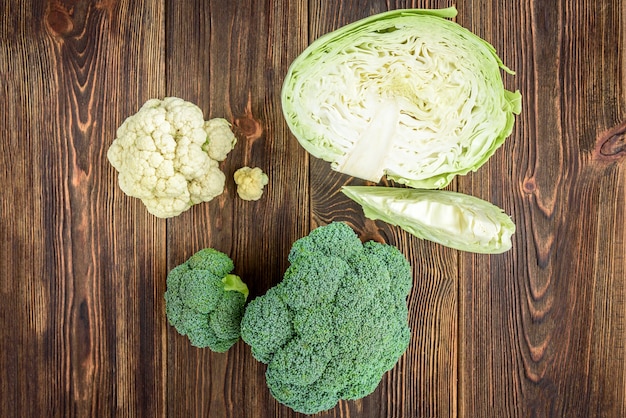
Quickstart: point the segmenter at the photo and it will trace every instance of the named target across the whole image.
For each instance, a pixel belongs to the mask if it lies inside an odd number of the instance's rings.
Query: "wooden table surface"
[[[167,272],[199,249],[210,246],[228,253],[255,296],[281,280],[290,244],[316,226],[337,220],[349,222],[364,239],[374,239],[398,246],[414,265],[414,287],[408,301],[412,339],[408,351],[369,398],[343,403],[321,417],[626,417],[626,139],[626,0],[512,1],[504,0],[413,1],[285,0],[248,1],[218,0],[47,0],[41,1],[3,0],[0,21],[0,172],[1,198],[0,272],[0,417],[105,417],[296,417],[294,412],[272,400],[264,381],[265,366],[253,360],[248,346],[239,341],[226,355],[194,348],[166,322],[163,297]],[[508,141],[480,171],[455,180],[450,188],[489,200],[509,212],[518,227],[512,251],[493,256],[464,253],[419,240],[394,227],[365,219],[360,208],[338,191],[342,185],[364,183],[331,171],[328,164],[308,156],[289,132],[280,109],[280,90],[288,65],[314,38],[350,22],[391,8],[444,7],[454,4],[458,10],[457,22],[490,42],[517,76],[504,76],[505,87],[523,93],[523,110]],[[228,178],[224,195],[167,221],[148,214],[141,202],[122,193],[105,154],[118,126],[149,98],[175,95],[200,105],[206,117],[223,117],[231,121],[240,141],[222,166]],[[271,180],[260,202],[238,200],[231,173],[242,165],[261,166]]]

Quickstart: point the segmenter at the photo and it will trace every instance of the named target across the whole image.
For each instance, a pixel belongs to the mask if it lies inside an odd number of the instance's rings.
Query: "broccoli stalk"
[[[208,247],[196,253],[185,262],[171,270],[167,278],[167,290],[165,294],[166,312],[169,323],[182,335],[188,337],[192,345],[201,348],[207,347],[216,352],[225,352],[240,339],[240,324],[249,290],[238,275],[230,274],[234,267],[232,260],[225,254]]]

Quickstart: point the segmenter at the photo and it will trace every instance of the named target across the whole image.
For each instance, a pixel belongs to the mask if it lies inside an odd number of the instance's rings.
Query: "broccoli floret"
[[[237,341],[240,337],[241,321],[243,314],[243,307],[246,299],[243,293],[236,291],[225,291],[222,297],[215,308],[209,315],[209,324],[212,330],[219,339],[230,341],[234,340]]]
[[[184,263],[171,270],[167,278],[167,289],[165,293],[166,313],[169,322],[182,336],[187,336],[193,346],[202,348],[207,347],[216,352],[225,352],[240,339],[240,325],[248,292],[248,288],[237,275],[230,274],[234,267],[232,260],[222,252],[208,248],[197,252]]]
[[[241,338],[251,346],[253,356],[260,362],[267,363],[274,353],[293,337],[293,323],[292,313],[282,301],[278,294],[278,289],[275,287],[270,289],[263,297],[258,297],[252,300],[247,306],[241,322]]]
[[[406,300],[412,285],[412,272],[408,261],[398,249],[390,245],[373,242],[363,243],[346,223],[336,222],[315,229],[307,236],[295,242],[289,254],[290,265],[280,283],[250,303],[243,316],[241,338],[251,347],[253,355],[260,361],[267,364],[266,380],[271,393],[278,401],[299,412],[310,414],[332,408],[341,399],[359,399],[373,392],[386,372],[393,368],[408,347],[410,338]]]
[[[207,248],[200,250],[194,254],[184,263],[191,269],[207,270],[214,275],[221,279],[233,271],[234,267],[234,264],[230,257],[223,253],[212,248]]]
[[[412,285],[412,281],[407,281],[406,278],[412,276],[412,269],[410,264],[406,258],[397,248],[393,246],[372,241],[363,244],[364,249],[364,253],[367,257],[372,256],[380,260],[385,264],[390,277],[391,289],[398,297],[402,299],[403,304],[406,304],[404,299],[409,295]]]
[[[354,254],[362,252],[362,244],[360,240],[353,230],[344,223],[339,222],[335,222],[328,225],[314,229],[306,236],[294,242],[288,256],[288,260],[292,265],[297,264],[300,257],[312,254],[316,256],[335,256],[345,260],[349,259]]]
[[[283,280],[277,287],[279,296],[290,308],[297,309],[332,302],[343,279],[350,269],[348,263],[337,256],[322,256],[311,253],[299,257],[297,262],[290,265],[284,275]]]

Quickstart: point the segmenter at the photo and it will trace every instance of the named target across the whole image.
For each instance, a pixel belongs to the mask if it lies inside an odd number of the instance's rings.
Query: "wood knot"
[[[614,160],[626,157],[626,121],[600,134],[596,142],[595,154],[597,158],[605,160]]]
[[[110,0],[93,4],[92,0],[50,0],[46,13],[46,22],[49,29],[53,34],[62,37],[69,37],[78,35],[85,29],[90,12],[93,8],[110,10],[115,0]]]
[[[530,194],[534,193],[537,187],[535,178],[533,177],[525,179],[522,185],[522,189],[525,194]]]
[[[61,36],[66,35],[72,32],[74,28],[74,24],[70,15],[69,11],[57,4],[53,3],[47,15],[47,23],[51,31],[56,34]]]
[[[249,115],[246,115],[242,117],[235,119],[235,125],[241,133],[243,135],[249,140],[253,141],[260,138],[263,134],[263,130],[262,126],[260,122]]]

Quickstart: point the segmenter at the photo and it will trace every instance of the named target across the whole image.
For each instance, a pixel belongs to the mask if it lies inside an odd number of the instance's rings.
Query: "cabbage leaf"
[[[501,61],[493,46],[461,26],[447,19],[456,16],[456,9],[401,9],[378,14],[353,23],[318,38],[293,61],[286,75],[281,93],[282,109],[290,130],[304,148],[315,157],[328,161],[334,170],[377,183],[384,176],[399,183],[418,188],[443,188],[456,176],[476,170],[488,160],[512,132],[515,114],[521,112],[521,94],[504,89],[501,70],[514,74]]]
[[[489,202],[473,196],[447,190],[435,190],[374,186],[343,186],[342,192],[361,205],[366,217],[375,220],[380,220],[399,227],[420,238],[432,241],[454,249],[477,253],[496,254],[505,252],[512,248],[511,238],[517,228],[509,216],[500,208]]]

